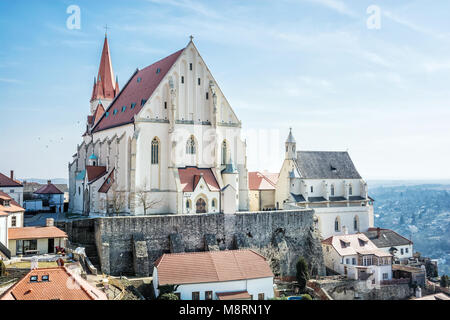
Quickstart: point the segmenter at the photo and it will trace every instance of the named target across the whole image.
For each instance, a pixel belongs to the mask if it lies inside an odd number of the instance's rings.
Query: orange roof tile
[[[53,226],[54,227],[34,227],[12,228],[8,229],[8,240],[31,239],[54,238],[67,238],[67,234],[63,231],[58,228]]]
[[[216,296],[217,294],[219,300],[246,300],[251,298],[250,294],[246,291],[241,291],[237,292],[230,292],[216,293]]]
[[[0,300],[107,300],[107,296],[102,292],[77,275],[73,274],[66,267],[57,267],[55,268],[45,268],[32,270],[18,282],[4,293],[0,298]],[[37,277],[37,282],[30,282],[33,276]],[[43,281],[42,276],[48,276],[48,281]]]
[[[9,177],[1,173],[0,174],[0,187],[23,187],[23,186],[19,181],[12,179]]]
[[[209,168],[202,169],[195,167],[188,167],[184,168],[179,168],[178,170],[181,184],[183,192],[193,192],[199,181],[202,175],[206,183],[211,191],[219,191],[220,189],[219,185],[211,169]]]
[[[21,207],[18,203],[7,194],[1,191],[0,192],[0,199],[5,200],[9,200],[10,202],[10,206],[5,206],[0,203],[0,215],[6,215],[9,213],[23,212],[26,210],[25,209]]]
[[[249,185],[249,189],[252,190],[275,190],[278,179],[279,174],[272,173],[250,172],[248,174]]]
[[[191,253],[171,254],[165,254],[155,262],[155,267],[157,268],[159,285],[217,282],[251,279],[273,277],[273,274],[268,263],[264,257],[251,250],[232,250],[228,251],[200,252]]]

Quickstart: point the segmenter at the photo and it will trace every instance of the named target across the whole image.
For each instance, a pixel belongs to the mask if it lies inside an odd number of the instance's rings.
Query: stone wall
[[[239,213],[230,215],[218,214],[188,215],[166,215],[118,217],[110,217],[60,222],[58,226],[68,232],[70,242],[90,244],[96,244],[102,272],[113,275],[128,274],[134,274],[137,267],[134,263],[137,258],[133,257],[134,239],[138,238],[147,244],[149,266],[148,275],[153,272],[153,263],[164,253],[168,253],[173,250],[189,252],[211,250],[215,235],[215,249],[225,250],[251,248],[258,251],[269,259],[276,275],[287,276],[295,276],[295,265],[299,256],[304,256],[309,263],[313,274],[325,275],[321,245],[313,228],[313,210],[290,210],[288,211],[274,211]],[[144,272],[140,267],[140,273]]]

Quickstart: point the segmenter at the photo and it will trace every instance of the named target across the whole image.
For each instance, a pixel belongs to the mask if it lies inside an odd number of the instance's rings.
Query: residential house
[[[278,179],[278,173],[258,172],[249,172],[248,176],[249,186],[249,205],[250,211],[274,210],[276,206],[275,205],[275,198],[276,186]]]
[[[380,284],[384,281],[392,280],[392,254],[379,249],[362,233],[356,234],[347,234],[330,237],[322,241],[322,245],[325,265],[328,268],[351,279],[364,280],[371,280],[373,284]]]
[[[233,250],[229,251],[217,251],[173,254],[164,254],[154,263],[153,282],[155,295],[159,296],[161,286],[170,285],[176,285],[175,294],[182,300],[266,300],[274,297],[273,280],[274,276],[267,261],[264,257],[252,250]]]
[[[12,170],[10,171],[10,175],[9,177],[1,173],[0,174],[0,191],[5,193],[9,195],[15,201],[20,205],[18,206],[23,206],[23,193],[24,189],[22,183],[14,178],[14,171]]]
[[[66,244],[67,234],[63,231],[53,225],[53,219],[48,218],[46,227],[32,227],[10,228],[8,231],[8,246],[12,256],[26,255],[55,253],[55,247],[65,247]]]
[[[11,253],[8,247],[9,230],[12,228],[23,227],[24,215],[24,209],[10,196],[4,192],[0,191],[0,258],[11,258]]]
[[[55,212],[59,213],[64,211],[64,193],[54,185],[51,182],[51,180],[48,180],[47,185],[44,185],[33,193],[35,196],[43,201],[43,210]]]
[[[413,242],[394,231],[389,229],[373,228],[369,228],[367,232],[363,232],[378,248],[393,255],[393,261],[404,262],[413,257]]]
[[[1,295],[0,300],[107,300],[106,294],[92,285],[82,278],[65,267],[56,267],[54,268],[49,268],[33,269],[14,285]]]

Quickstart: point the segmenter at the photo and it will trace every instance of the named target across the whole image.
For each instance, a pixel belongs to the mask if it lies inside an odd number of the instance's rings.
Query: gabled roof
[[[15,180],[14,180],[7,176],[1,173],[0,174],[0,187],[23,187],[23,185],[19,182]]]
[[[203,175],[203,178],[211,191],[219,191],[220,189],[219,185],[211,169],[209,168],[205,168],[189,167],[184,168],[180,168],[178,169],[180,180],[181,185],[183,192],[193,192],[199,181],[201,176]]]
[[[363,232],[378,248],[382,248],[400,246],[413,244],[413,242],[394,231],[389,229],[380,229],[380,237],[378,237],[378,233],[377,228],[369,228],[367,232]]]
[[[106,294],[90,284],[79,276],[71,272],[65,267],[56,267],[54,268],[44,268],[32,270],[2,295],[0,300],[107,300]],[[37,277],[37,282],[31,282],[31,277]],[[42,276],[48,276],[48,281],[43,280]]]
[[[299,151],[297,154],[297,160],[296,160],[298,169],[302,178],[311,179],[361,179],[361,177],[357,171],[348,153],[348,152],[311,151],[310,151]]]
[[[107,173],[106,168],[106,166],[86,166],[86,171],[88,179],[88,183],[91,183],[97,180],[101,177]]]
[[[322,241],[322,245],[323,244],[331,245],[337,252],[341,256],[358,255],[356,254],[367,255],[374,255],[380,257],[387,257],[392,255],[381,250],[376,247],[374,243],[369,240],[363,233],[358,233],[356,234],[352,234],[333,236],[326,239]]]
[[[218,300],[249,300],[251,299],[251,295],[247,292],[249,291],[239,291],[237,292],[228,292],[216,293]]]
[[[53,227],[34,227],[12,228],[8,229],[8,240],[32,239],[53,238],[67,238],[67,234],[63,231],[56,227],[52,226]]]
[[[9,201],[10,202],[10,206],[5,206],[0,203],[0,216],[6,216],[10,213],[22,212],[26,210],[20,206],[16,201],[7,194],[1,191],[0,192],[0,199]]]
[[[92,121],[92,124],[94,124],[99,121],[99,120],[103,114],[104,114],[105,110],[101,102],[97,105],[97,107],[94,113]]]
[[[273,173],[250,172],[249,172],[248,175],[249,190],[275,190],[278,179],[279,174]]]
[[[156,89],[169,70],[184,50],[183,48],[167,57],[141,70],[137,69],[125,86],[108,108],[94,128],[93,132],[97,132],[103,130],[131,123],[134,121],[134,116],[140,112],[143,106],[142,102],[148,100]],[[125,107],[123,112],[123,107]]]
[[[274,276],[266,259],[257,253],[251,250],[231,250],[229,251],[218,251],[187,253],[173,254],[165,254],[154,263],[158,273],[158,285],[200,283],[231,281],[272,277]]]
[[[112,185],[113,185],[115,180],[114,179],[114,169],[113,169],[100,188],[98,192],[101,193],[107,193],[110,189]]]
[[[44,185],[36,191],[33,193],[38,194],[63,194],[63,192],[56,187],[56,186],[50,183],[46,184],[48,185]]]

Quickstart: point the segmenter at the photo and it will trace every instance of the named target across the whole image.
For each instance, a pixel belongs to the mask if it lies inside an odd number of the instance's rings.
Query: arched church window
[[[190,203],[188,199],[186,202],[186,208],[189,209],[190,207]]]
[[[340,231],[340,221],[339,217],[336,217],[335,222],[335,230],[336,232]]]
[[[349,187],[349,195],[352,195],[353,192],[351,191],[353,191],[352,184],[350,184]]]
[[[360,217],[356,216],[354,218],[354,230],[357,231],[359,230],[359,218]]]
[[[159,164],[159,140],[155,137],[152,142],[151,153],[151,163],[154,164]]]
[[[206,203],[204,199],[203,198],[199,198],[196,203],[196,213],[206,213]]]
[[[335,194],[335,187],[332,183],[331,188],[331,196],[334,196]]]
[[[222,144],[222,164],[225,165],[227,161],[227,144],[225,140],[224,140]]]
[[[212,208],[216,208],[216,199],[213,199],[212,202]]]
[[[186,149],[186,153],[189,154],[195,154],[196,152],[196,145],[194,136],[191,136],[187,142]]]

